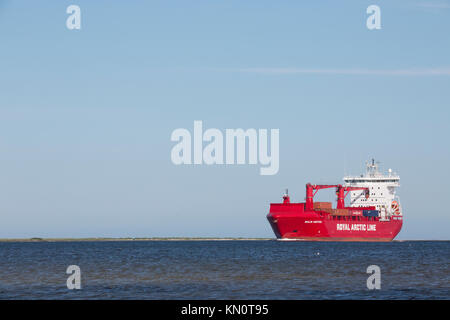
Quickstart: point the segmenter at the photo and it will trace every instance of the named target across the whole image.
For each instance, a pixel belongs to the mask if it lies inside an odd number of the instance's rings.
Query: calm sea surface
[[[450,242],[333,243],[290,242],[282,241],[119,241],[115,242],[28,242],[0,243],[0,299],[450,299]],[[78,265],[81,269],[82,290],[68,290],[66,284],[67,277],[66,270],[69,265]],[[381,290],[368,290],[366,284],[369,275],[365,272],[369,265],[378,265],[381,269]]]

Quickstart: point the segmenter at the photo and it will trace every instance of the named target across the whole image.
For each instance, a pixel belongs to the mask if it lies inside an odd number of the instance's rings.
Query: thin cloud
[[[416,6],[424,8],[433,9],[450,9],[450,3],[435,3],[426,2],[422,3],[418,3]]]
[[[444,68],[433,68],[411,69],[322,69],[314,68],[316,69],[300,68],[247,68],[227,69],[229,71],[248,73],[275,75],[305,74],[328,75],[369,75],[392,76],[439,76],[443,75],[446,76],[450,75],[450,67],[446,67]]]

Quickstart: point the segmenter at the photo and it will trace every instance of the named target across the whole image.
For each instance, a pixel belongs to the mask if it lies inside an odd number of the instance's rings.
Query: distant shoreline
[[[115,242],[124,241],[122,242],[131,241],[271,241],[269,240],[275,241],[278,239],[272,238],[237,238],[229,237],[225,238],[181,237],[163,237],[141,238],[74,238],[41,238],[36,237],[32,238],[12,238],[10,239],[6,238],[0,239],[0,243],[11,242]],[[439,241],[441,242],[450,241],[450,240],[427,240],[421,239],[419,240],[394,240],[391,242],[415,242],[420,241],[435,242]]]
[[[277,240],[274,238],[217,238],[183,237],[163,237],[141,238],[39,238],[25,238],[9,239],[5,238],[0,240],[0,242],[85,242],[94,241],[98,242],[119,241],[237,241],[260,241]]]

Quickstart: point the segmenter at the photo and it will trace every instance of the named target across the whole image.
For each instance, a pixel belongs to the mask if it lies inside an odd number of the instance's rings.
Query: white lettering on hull
[[[339,231],[376,231],[376,224],[336,224],[336,230]]]

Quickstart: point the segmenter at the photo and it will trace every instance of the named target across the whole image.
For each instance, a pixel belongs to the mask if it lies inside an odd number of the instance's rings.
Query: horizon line
[[[0,238],[0,243],[13,242],[85,242],[98,242],[121,241],[283,241],[286,239],[279,239],[272,237],[186,237],[180,236],[182,237],[91,237],[69,238],[43,238],[39,237],[25,238]],[[389,242],[427,241],[450,241],[450,239],[395,239]],[[292,241],[303,242],[311,242],[306,240],[288,239]]]

